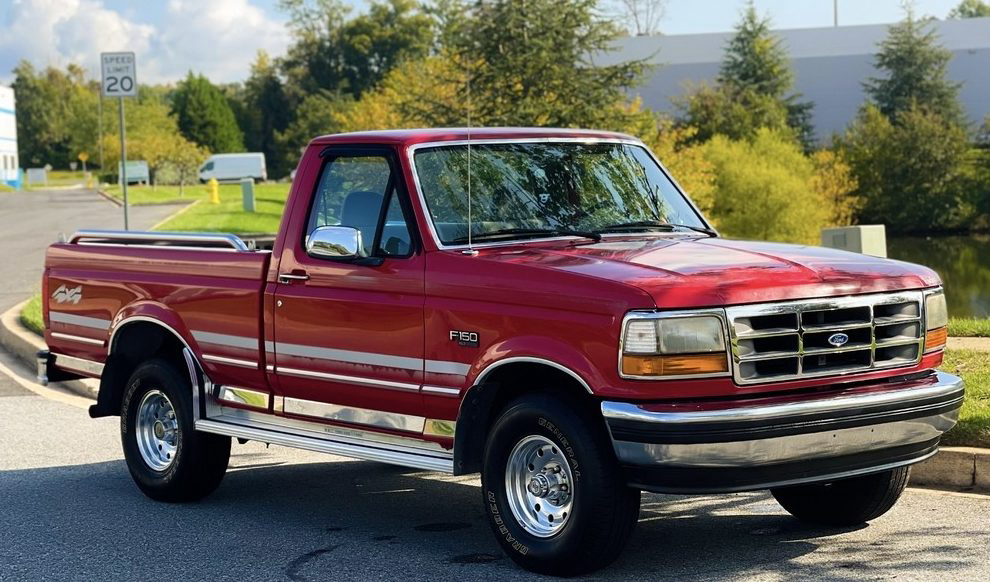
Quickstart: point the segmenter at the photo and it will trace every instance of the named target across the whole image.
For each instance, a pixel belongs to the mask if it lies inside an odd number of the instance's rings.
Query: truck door
[[[420,392],[423,374],[424,258],[413,234],[411,207],[394,150],[382,147],[334,147],[323,152],[321,168],[308,208],[294,208],[287,229],[274,300],[274,372],[283,400],[275,405],[288,416],[345,423],[365,427],[420,433],[424,423]],[[350,226],[361,232],[364,260],[338,260],[309,256],[304,248],[306,240],[318,226]]]

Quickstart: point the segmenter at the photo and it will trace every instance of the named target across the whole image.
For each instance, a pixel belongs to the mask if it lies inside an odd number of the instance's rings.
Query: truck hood
[[[526,251],[512,253],[511,261],[611,280],[640,288],[653,297],[659,308],[705,307],[922,288],[940,285],[939,276],[929,268],[909,263],[819,247],[710,238],[667,236],[630,239],[607,239],[596,244],[573,244],[568,246],[528,247]]]

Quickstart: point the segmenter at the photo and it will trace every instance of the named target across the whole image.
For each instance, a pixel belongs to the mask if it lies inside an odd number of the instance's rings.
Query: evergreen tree
[[[179,129],[184,137],[216,153],[244,151],[244,137],[231,108],[227,100],[221,91],[202,75],[193,75],[191,71],[184,81],[180,82],[172,97],[172,112],[176,117]]]
[[[250,124],[245,130],[245,140],[249,150],[263,152],[266,158],[269,174],[278,177],[288,174],[288,169],[285,165],[281,150],[276,142],[276,134],[285,130],[291,121],[288,99],[274,65],[265,51],[260,51],[251,71],[251,75],[245,84],[244,96],[246,116]]]
[[[765,128],[781,131],[789,129],[808,151],[813,147],[814,132],[811,122],[812,103],[800,101],[800,95],[791,93],[794,81],[787,53],[779,38],[773,35],[770,19],[759,17],[754,6],[750,2],[735,29],[735,34],[726,47],[716,86],[712,88],[703,88],[687,99],[684,109],[689,124],[698,128],[697,140],[706,140],[717,134],[726,135],[734,139],[753,137],[758,129]]]
[[[872,78],[865,83],[866,92],[882,113],[893,119],[900,113],[915,106],[941,114],[948,122],[963,123],[963,112],[958,100],[959,84],[946,80],[947,67],[952,57],[951,52],[938,44],[937,35],[928,23],[917,20],[909,10],[905,19],[890,27],[887,37],[881,43],[875,59],[875,66],[884,76]]]

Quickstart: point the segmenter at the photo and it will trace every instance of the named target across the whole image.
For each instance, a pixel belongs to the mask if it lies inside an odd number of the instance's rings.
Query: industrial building
[[[889,24],[782,30],[774,31],[791,57],[795,80],[795,91],[803,94],[803,99],[814,102],[813,120],[818,138],[825,139],[834,132],[842,132],[854,117],[866,98],[862,83],[880,74],[874,69],[874,57],[879,44],[887,36]],[[658,111],[675,112],[672,99],[684,95],[692,86],[716,80],[725,47],[732,36],[732,32],[708,34],[641,36],[621,39],[617,50],[597,59],[601,65],[636,59],[648,59],[655,67],[638,91],[645,106]],[[960,100],[971,121],[979,125],[990,113],[990,17],[930,22],[941,43],[954,54],[947,73],[951,80],[961,83]]]
[[[14,90],[0,85],[0,183],[19,189],[21,182],[21,172],[19,168]]]

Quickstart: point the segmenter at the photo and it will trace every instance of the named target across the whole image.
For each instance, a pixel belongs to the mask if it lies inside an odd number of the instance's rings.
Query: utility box
[[[251,178],[245,178],[240,181],[242,190],[243,208],[244,212],[255,212],[255,203],[254,180]]]
[[[881,225],[862,225],[822,229],[821,239],[823,247],[845,250],[880,257],[887,257],[885,226]]]

